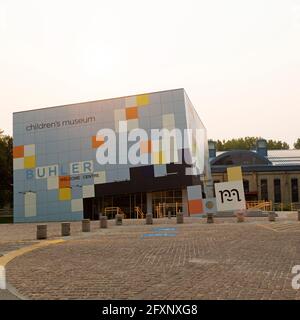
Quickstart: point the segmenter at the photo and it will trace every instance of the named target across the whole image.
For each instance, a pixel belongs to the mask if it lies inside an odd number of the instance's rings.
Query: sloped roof
[[[217,157],[211,160],[211,166],[230,165],[241,165],[245,166],[262,165],[272,165],[272,163],[265,157],[255,152],[246,150],[233,150],[235,151],[230,151],[219,154]]]
[[[269,150],[268,153],[268,158],[273,164],[274,165],[300,165],[300,150]]]
[[[300,150],[268,150],[268,157],[267,155],[268,160],[273,164],[271,165],[278,165],[282,166],[287,165],[287,166],[300,165]],[[217,157],[225,153],[227,153],[227,151],[223,151],[221,152],[217,152]]]

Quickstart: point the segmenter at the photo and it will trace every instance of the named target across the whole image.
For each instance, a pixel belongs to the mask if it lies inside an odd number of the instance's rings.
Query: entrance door
[[[146,213],[146,193],[136,193],[132,194],[124,194],[109,196],[103,196],[98,198],[94,198],[84,199],[84,218],[94,220],[98,220],[100,213],[104,214],[105,208],[118,207],[125,213],[127,218],[131,218],[132,219],[136,217],[135,207],[139,207],[143,213]]]

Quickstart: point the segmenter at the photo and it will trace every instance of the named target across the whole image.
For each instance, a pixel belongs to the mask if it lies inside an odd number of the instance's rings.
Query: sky
[[[259,136],[287,141],[291,146],[300,136],[300,0],[183,0],[122,0],[25,0],[0,0],[0,128],[12,135],[12,113],[18,111],[129,95],[184,87],[197,110],[208,131],[208,136],[213,139],[226,139],[245,136]]]

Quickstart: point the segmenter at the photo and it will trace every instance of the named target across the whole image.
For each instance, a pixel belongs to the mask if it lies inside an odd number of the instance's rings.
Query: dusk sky
[[[1,109],[0,126],[8,134],[12,134],[12,112],[128,95],[184,87],[206,127],[210,138],[218,139],[246,136],[259,136],[287,141],[291,146],[300,136],[300,0],[253,0],[249,1],[199,0],[153,0],[149,1],[137,0],[118,1],[86,0],[82,1],[56,0],[0,0],[0,105]]]

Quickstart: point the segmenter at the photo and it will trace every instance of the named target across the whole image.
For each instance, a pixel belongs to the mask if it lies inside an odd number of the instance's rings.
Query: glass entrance
[[[142,213],[145,215],[147,207],[146,204],[146,193],[136,193],[132,194],[124,194],[109,196],[104,196],[96,198],[84,199],[84,217],[93,220],[99,219],[100,213],[104,215],[106,210],[112,213],[108,215],[109,218],[113,218],[117,210],[119,210],[124,213],[125,217],[131,219],[136,218],[140,218]]]
[[[153,213],[155,218],[159,218],[168,216],[168,214],[171,214],[171,216],[176,216],[177,212],[183,212],[182,197],[182,190],[180,189],[175,189],[177,190],[172,190],[156,192],[152,193],[152,197]]]

